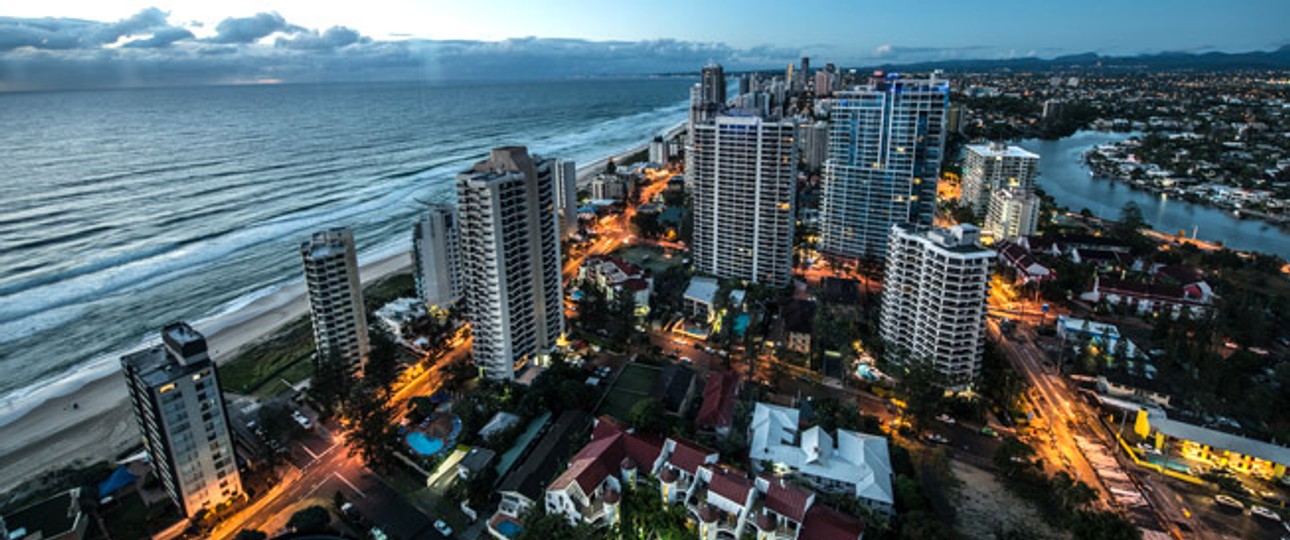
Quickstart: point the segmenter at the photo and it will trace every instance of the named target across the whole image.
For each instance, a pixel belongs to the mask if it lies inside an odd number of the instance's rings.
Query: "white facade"
[[[667,165],[672,157],[671,150],[671,146],[662,136],[654,138],[650,143],[648,150],[648,158],[651,163],[662,165]]]
[[[966,387],[979,374],[985,341],[985,319],[990,265],[996,254],[979,246],[979,229],[972,225],[957,225],[947,229],[921,229],[892,227],[884,278],[880,324],[880,333],[889,351],[905,353],[909,359],[930,361],[934,367],[948,378],[952,387]]]
[[[345,364],[352,375],[360,374],[370,352],[368,329],[352,232],[346,228],[336,228],[314,233],[310,240],[302,244],[301,251],[316,347],[316,361],[325,361],[336,355],[336,360]]]
[[[935,212],[935,195],[945,143],[945,121],[949,90],[948,82],[934,77],[923,80],[891,80],[835,94],[831,107],[828,158],[825,164],[820,224],[823,252],[847,258],[880,258],[885,255],[889,229],[895,224],[930,225]]]
[[[567,236],[577,231],[577,171],[575,161],[570,159],[556,160],[554,168],[556,195],[555,193],[556,206],[560,221],[560,236]]]
[[[447,306],[455,303],[461,296],[459,241],[455,208],[447,205],[433,205],[414,226],[413,241],[413,253],[414,275],[418,297],[428,306]]]
[[[799,144],[802,160],[808,170],[813,171],[820,170],[828,156],[829,127],[826,121],[818,121],[813,123],[804,123],[799,128]]]
[[[791,276],[792,248],[794,234],[795,172],[797,155],[792,120],[772,121],[753,116],[718,116],[712,121],[696,124],[687,157],[692,162],[686,177],[693,195],[694,229],[693,237],[694,271],[777,286],[787,285]]]
[[[163,344],[122,357],[121,361],[135,415],[143,436],[145,448],[166,491],[184,514],[191,517],[203,509],[211,510],[242,495],[242,490],[230,431],[216,369],[208,354],[205,338],[185,323],[175,323],[165,327],[162,332]]]
[[[462,278],[468,317],[472,324],[474,360],[488,379],[513,380],[515,366],[550,351],[564,329],[562,298],[560,243],[558,238],[552,160],[531,157],[524,147],[501,147],[493,149],[490,157],[457,176],[459,224],[461,238]]]
[[[1025,190],[1000,189],[992,191],[985,218],[983,232],[995,241],[1015,239],[1021,237],[1034,235],[1037,229],[1040,215],[1040,200],[1038,196]]]
[[[961,182],[961,195],[960,204],[971,208],[978,217],[985,215],[991,200],[991,195],[995,190],[1008,189],[1018,193],[1028,194],[1033,191],[1039,163],[1040,156],[1016,146],[1008,146],[1001,143],[979,145],[967,145],[964,172]]]
[[[889,514],[894,512],[894,493],[892,485],[892,472],[886,438],[845,430],[838,430],[832,436],[817,426],[800,432],[799,413],[796,409],[759,402],[755,406],[750,426],[751,434],[749,461],[755,464],[770,462],[774,469],[765,473],[792,473],[811,483],[817,490],[853,495],[870,508],[876,511]]]

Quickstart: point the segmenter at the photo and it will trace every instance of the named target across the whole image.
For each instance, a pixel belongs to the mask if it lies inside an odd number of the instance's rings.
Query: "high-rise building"
[[[983,233],[991,237],[994,241],[1013,240],[1019,237],[1034,235],[1037,229],[1040,211],[1040,200],[1038,196],[1027,190],[1005,188],[992,191],[984,222]]]
[[[936,186],[944,150],[944,124],[949,92],[948,82],[933,75],[930,79],[909,79],[887,78],[853,90],[837,92],[832,100],[828,154],[825,169],[821,214],[822,251],[827,254],[849,258],[881,259],[885,254],[890,226],[898,224],[930,225],[935,211]]]
[[[530,156],[523,146],[493,148],[488,159],[457,175],[459,230],[461,238],[462,275],[468,318],[472,324],[474,360],[488,380],[513,380],[515,367],[548,354],[564,330],[562,295],[560,243],[556,229],[553,160]]]
[[[880,335],[897,359],[926,360],[945,376],[953,388],[965,388],[978,375],[984,350],[986,304],[990,266],[996,254],[979,246],[980,230],[974,225],[960,224],[946,229],[896,225],[891,228],[885,268],[880,323]]]
[[[991,193],[999,189],[1010,189],[1026,193],[1032,192],[1038,171],[1039,156],[1019,147],[996,142],[991,144],[967,145],[964,172],[961,182],[961,194],[960,205],[971,208],[978,217],[984,215],[988,207]]]
[[[1059,117],[1064,111],[1065,105],[1064,101],[1057,99],[1048,99],[1043,103],[1042,118],[1046,119]]]
[[[694,230],[693,235],[694,269],[698,272],[778,286],[786,285],[790,279],[794,222],[795,171],[797,157],[793,122],[789,120],[767,120],[757,116],[721,116],[695,126],[692,146],[686,152],[693,165],[687,171],[687,189],[693,189]]]
[[[368,328],[352,232],[347,228],[335,228],[314,233],[309,241],[303,242],[300,249],[302,257],[316,348],[316,361],[338,361],[343,363],[351,375],[360,375],[370,352]]]
[[[437,204],[429,207],[413,228],[413,254],[414,276],[418,297],[429,307],[446,307],[456,302],[461,297],[459,239],[455,206]]]
[[[556,209],[559,217],[560,227],[560,233],[562,237],[572,234],[577,231],[577,173],[575,161],[570,159],[556,160],[554,168],[556,196]]]
[[[827,158],[828,152],[828,140],[829,130],[828,123],[822,120],[812,123],[806,122],[799,126],[798,137],[802,160],[809,171],[819,171]]]
[[[649,153],[649,161],[656,164],[667,165],[671,158],[668,142],[661,136],[656,136],[649,144],[648,155]]]
[[[954,104],[949,107],[947,111],[947,118],[946,125],[947,133],[952,133],[963,134],[965,127],[964,121],[967,110],[966,106],[959,104]]]
[[[230,429],[216,369],[208,353],[205,338],[187,324],[181,322],[168,325],[162,331],[162,345],[129,354],[121,358],[134,414],[143,436],[144,447],[165,490],[184,515],[192,516],[204,509],[211,510],[240,496],[242,491]]]

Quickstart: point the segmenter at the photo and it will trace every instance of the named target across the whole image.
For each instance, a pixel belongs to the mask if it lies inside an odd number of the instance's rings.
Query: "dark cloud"
[[[99,47],[117,42],[120,38],[150,34],[156,35],[178,29],[167,24],[168,13],[155,8],[148,8],[126,19],[110,23],[68,18],[51,18],[25,19],[9,17],[0,17],[0,51],[7,51],[25,47],[47,50],[66,50]]]
[[[151,37],[126,43],[122,47],[131,48],[162,48],[167,47],[177,41],[194,38],[194,36],[188,29],[173,27],[168,27],[155,32]]]
[[[320,34],[316,31],[308,31],[300,32],[291,37],[279,37],[274,45],[281,48],[318,51],[335,49],[361,42],[369,42],[370,38],[363,37],[356,31],[345,27],[335,26]]]
[[[276,32],[298,32],[304,29],[287,23],[283,17],[275,12],[257,14],[251,17],[239,18],[226,18],[217,25],[216,29],[217,35],[208,40],[214,43],[231,44],[246,44],[253,43]]]

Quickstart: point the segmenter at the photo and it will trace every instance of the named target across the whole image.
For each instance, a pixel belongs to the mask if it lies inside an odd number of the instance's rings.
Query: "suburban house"
[[[693,277],[683,295],[685,310],[694,319],[708,323],[715,314],[716,308],[716,299],[719,288],[719,283],[715,278],[703,277]]]
[[[786,303],[781,310],[781,317],[784,327],[784,336],[785,344],[788,349],[808,356],[811,351],[811,344],[816,308],[815,302],[801,299],[793,299]]]
[[[894,497],[889,453],[886,438],[845,430],[838,430],[832,435],[817,426],[802,430],[797,409],[758,402],[755,407],[751,426],[750,463],[769,475],[797,477],[824,492],[853,494],[874,511],[890,514],[894,512]]]

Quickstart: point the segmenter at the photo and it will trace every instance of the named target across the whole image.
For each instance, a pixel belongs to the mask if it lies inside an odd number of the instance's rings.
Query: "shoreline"
[[[0,426],[0,493],[7,492],[48,471],[70,466],[88,465],[98,461],[113,461],[117,455],[135,445],[140,436],[131,412],[126,387],[117,368],[90,379],[76,389],[44,400]],[[238,309],[196,324],[197,329],[206,335],[212,359],[218,365],[233,359],[242,348],[271,336],[284,325],[308,313],[304,282],[300,280],[289,284]],[[410,254],[405,252],[386,256],[359,266],[363,287],[408,270],[411,266]]]
[[[127,391],[115,362],[110,361],[105,365],[84,367],[93,373],[77,386],[54,393],[22,410],[22,404],[6,404],[10,410],[0,412],[0,493],[6,493],[49,471],[71,466],[84,466],[99,461],[111,461],[138,442],[139,434],[130,410]],[[297,279],[236,309],[192,324],[206,336],[212,360],[218,365],[233,359],[241,349],[273,335],[286,324],[309,313],[304,281]],[[364,287],[391,276],[411,270],[412,264],[410,252],[402,251],[360,265],[360,280]],[[601,170],[611,157],[616,162],[649,149],[647,142],[576,167],[576,185],[580,189],[588,185],[595,171]],[[684,130],[685,124],[681,123],[662,133],[670,137]],[[149,339],[143,347],[156,343],[156,339]]]

